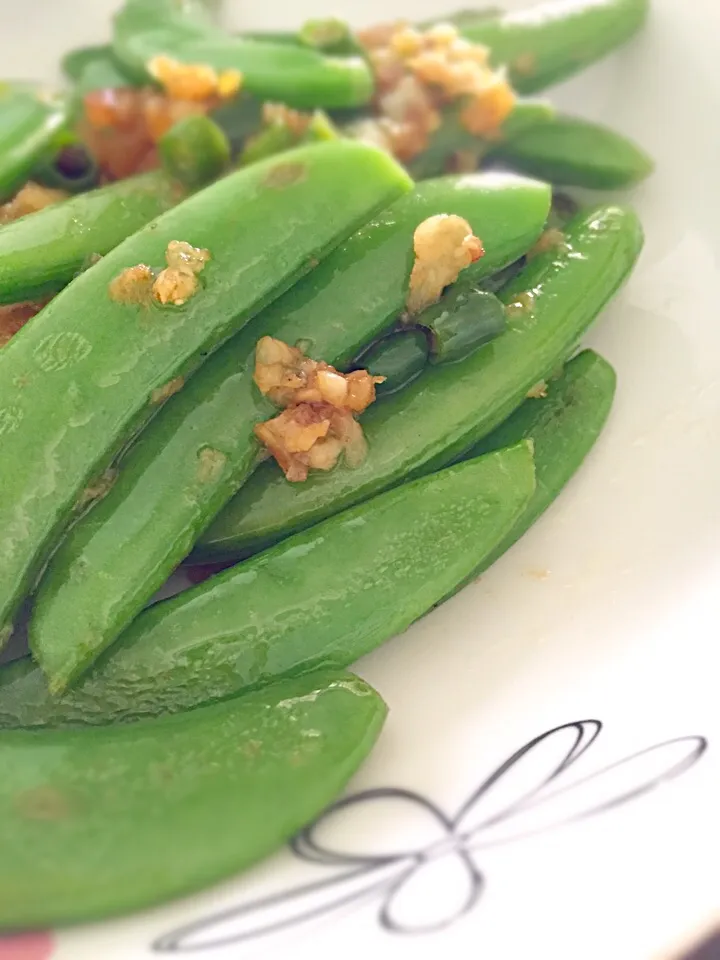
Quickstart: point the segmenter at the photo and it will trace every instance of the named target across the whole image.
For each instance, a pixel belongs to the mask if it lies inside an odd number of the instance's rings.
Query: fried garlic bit
[[[376,103],[379,116],[370,122],[366,121],[356,130],[356,135],[384,147],[400,159],[408,162],[427,148],[430,135],[439,127],[442,108],[455,101],[461,104],[460,122],[471,134],[489,139],[497,139],[502,125],[514,108],[516,97],[504,70],[494,70],[490,65],[488,48],[463,39],[454,25],[441,23],[423,31],[402,22],[373,27],[359,35],[373,67],[378,93]]]
[[[331,470],[343,452],[348,466],[354,469],[364,461],[367,449],[362,429],[356,419],[375,399],[375,386],[385,378],[372,376],[363,369],[344,375],[330,365],[310,359],[300,349],[270,337],[264,337],[257,343],[254,379],[260,391],[278,406],[286,408],[276,417],[255,427],[255,434],[279,464],[290,482],[305,481],[310,470]]]
[[[417,227],[414,236],[415,261],[411,275],[406,307],[409,314],[415,315],[439,300],[445,287],[455,282],[462,270],[482,257],[485,253],[481,240],[475,236],[469,223],[458,215],[439,214],[428,218]]]
[[[199,285],[198,277],[211,257],[208,250],[195,247],[184,241],[171,241],[168,245],[166,252],[167,267],[156,275],[152,268],[143,263],[126,269],[110,282],[109,293],[112,300],[123,303],[149,304],[153,299],[160,303],[181,306],[196,293]]]
[[[0,223],[7,223],[29,214],[37,212],[51,205],[66,200],[70,196],[66,191],[44,187],[32,181],[28,181],[11,200],[0,206]]]
[[[147,265],[139,264],[124,270],[112,280],[109,286],[109,295],[112,300],[119,303],[138,304],[146,304],[150,302],[152,295],[152,290],[155,277],[153,270]]]
[[[199,102],[203,102],[218,97],[223,100],[230,99],[239,93],[244,77],[240,71],[229,69],[219,73],[207,64],[185,64],[165,55],[158,55],[148,62],[148,71],[172,99]]]
[[[196,293],[199,285],[198,277],[211,257],[208,250],[194,247],[185,241],[171,241],[168,245],[166,253],[167,268],[158,275],[153,286],[153,295],[160,303],[181,306]]]

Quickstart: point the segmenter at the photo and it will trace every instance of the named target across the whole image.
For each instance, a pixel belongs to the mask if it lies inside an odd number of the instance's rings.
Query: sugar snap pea
[[[71,281],[74,275],[90,264],[94,255],[104,255],[154,218],[178,203],[185,196],[182,187],[161,172],[153,172],[105,186],[52,206],[0,228],[0,304],[37,299],[55,293]]]
[[[101,173],[96,160],[81,143],[79,141],[65,145],[41,166],[33,170],[32,179],[42,185],[72,193],[85,192],[98,186],[100,181]]]
[[[171,175],[156,171],[110,184],[63,203],[53,205],[0,229],[0,304],[38,299],[57,292],[96,257],[105,255],[132,234],[183,199],[188,191]],[[228,161],[228,142],[218,127],[208,117],[191,117],[176,125],[161,139],[160,148],[171,174],[179,176],[187,186],[195,188],[217,176]]]
[[[428,330],[430,337],[430,362],[435,364],[452,363],[465,359],[480,347],[496,338],[507,329],[505,307],[493,293],[463,285],[456,285],[456,289],[449,290],[437,304],[433,305],[417,317],[418,325]]]
[[[67,119],[67,108],[63,99],[51,97],[25,84],[14,85],[3,82],[0,86],[0,201],[8,198],[27,180],[34,166],[50,153],[55,142],[60,142],[60,136]]]
[[[496,65],[508,65],[513,86],[521,93],[534,93],[571,76],[605,56],[630,39],[645,24],[651,0],[549,0],[549,2],[524,10],[505,12],[492,17],[482,13],[474,22],[472,14],[466,14],[457,21],[462,32],[471,41],[489,46]]]
[[[254,347],[259,338],[268,333],[291,344],[304,338],[310,355],[343,367],[392,323],[405,305],[412,262],[413,233],[420,222],[437,213],[456,213],[482,225],[486,254],[472,269],[476,278],[495,271],[533,243],[543,226],[551,199],[547,185],[521,178],[479,175],[426,182],[364,226],[205,365],[147,428],[122,463],[118,479],[106,497],[76,524],[53,558],[37,595],[31,626],[31,647],[59,690],[79,675],[134,617],[191,549],[197,537],[253,470],[259,448],[252,431],[255,424],[272,416],[274,411],[253,385]]]
[[[128,0],[114,19],[113,52],[125,70],[142,82],[150,79],[147,66],[156,55],[167,55],[187,64],[206,64],[219,70],[236,69],[242,73],[244,89],[264,99],[278,100],[298,108],[355,106],[368,102],[372,96],[374,84],[369,66],[361,56],[342,57],[329,56],[307,46],[262,42],[226,34],[209,19],[199,4],[189,0],[179,4],[173,0]]]
[[[615,394],[616,376],[610,364],[592,350],[585,350],[568,362],[561,376],[547,382],[547,396],[528,400],[504,423],[470,451],[467,457],[474,458],[530,439],[533,444],[537,480],[535,491],[528,505],[501,544],[485,558],[467,581],[457,586],[446,599],[452,596],[490,567],[519,540],[551,505],[578,470],[595,444],[608,418]]]
[[[40,669],[25,661],[0,671],[0,727],[68,726],[123,722],[144,716],[183,710],[320,666],[347,666],[407,627],[468,576],[507,535],[527,507],[534,489],[534,467],[530,444],[522,442],[516,447],[456,466],[385,493],[305,532],[173,599],[155,605],[141,614],[104,658],[63,697],[51,697]]]
[[[0,352],[0,431],[4,452],[0,467],[0,621],[7,636],[14,613],[75,510],[98,490],[98,480],[120,449],[203,359],[292,283],[367,217],[407,187],[407,176],[386,154],[348,141],[310,146],[232,174],[185,201],[133,235],[65,289]],[[187,241],[211,255],[195,292],[181,305],[162,305],[153,297],[141,303],[111,297],[111,285],[124,270],[141,264],[163,267],[170,242]]]
[[[138,85],[123,68],[115,57],[110,45],[86,47],[73,51],[64,57],[62,63],[63,72],[74,84],[75,109],[78,109],[82,98],[85,94],[102,89],[113,89]]]
[[[544,125],[526,129],[494,148],[491,155],[519,171],[560,185],[602,189],[623,188],[639,182],[652,174],[654,166],[652,159],[634,142],[605,126],[570,117],[560,117]]]
[[[498,139],[502,142],[529,128],[546,123],[555,117],[555,109],[549,102],[540,100],[521,100],[516,103],[514,110],[505,122],[499,135],[492,141],[480,138],[466,130],[461,121],[462,106],[445,108],[440,128],[431,136],[429,146],[417,157],[409,163],[408,168],[416,180],[440,175],[447,171],[449,164],[454,156],[466,152],[476,156],[478,165],[485,154],[490,151]]]
[[[0,929],[38,927],[104,918],[149,906],[188,893],[241,870],[275,850],[334,799],[369,752],[380,731],[387,708],[371,687],[352,675],[325,671],[273,685],[243,698],[180,715],[119,727],[77,731],[7,731],[0,735],[0,889]]]
[[[529,390],[565,359],[590,324],[628,276],[642,248],[642,227],[633,211],[615,206],[602,206],[583,213],[568,225],[564,247],[536,256],[500,295],[509,312],[509,331],[461,363],[430,368],[407,389],[369,409],[362,420],[370,451],[363,465],[353,471],[340,467],[327,474],[311,476],[305,483],[290,485],[272,464],[262,464],[200,539],[196,555],[207,559],[232,558],[248,554],[396,484],[452,461],[502,422],[520,404]]]
[[[379,397],[390,395],[405,387],[419,376],[426,366],[429,356],[429,345],[427,335],[422,329],[416,328],[394,332],[373,344],[358,360],[357,368],[366,369],[375,376],[386,377],[385,381],[377,385],[376,392]]]
[[[195,189],[217,178],[230,166],[231,149],[229,140],[220,126],[207,116],[196,115],[187,117],[177,123],[160,139],[159,150],[165,169],[176,179],[190,189]]]

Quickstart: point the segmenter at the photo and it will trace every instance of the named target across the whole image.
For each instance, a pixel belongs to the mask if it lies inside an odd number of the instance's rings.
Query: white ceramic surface
[[[719,708],[720,536],[720,260],[720,5],[717,0],[655,0],[652,23],[642,38],[614,58],[554,93],[558,102],[592,118],[606,119],[644,144],[658,159],[658,174],[632,196],[647,227],[647,248],[634,279],[588,338],[619,370],[619,396],[610,426],[586,466],[536,528],[481,581],[359,665],[358,671],[379,688],[392,708],[377,751],[351,785],[351,793],[382,787],[413,791],[451,818],[490,774],[518,748],[556,726],[597,718],[604,726],[596,742],[546,789],[542,797],[652,746],[679,738],[706,737],[710,747],[698,760],[698,739],[669,744],[490,828],[478,826],[542,783],[576,736],[590,738],[598,729],[589,723],[545,740],[467,812],[455,834],[428,808],[406,795],[364,800],[330,820],[316,838],[332,850],[396,858],[351,882],[339,878],[350,866],[311,864],[286,851],[237,880],[143,916],[55,935],[52,960],[144,960],[160,956],[151,944],[180,927],[272,894],[282,895],[271,910],[239,913],[225,924],[206,925],[191,942],[202,960],[241,958],[324,960],[356,949],[379,960],[428,960],[439,956],[509,960],[532,956],[565,960],[670,960],[720,920],[718,811],[720,807]],[[105,37],[112,0],[3,0],[0,7],[2,75],[50,74],[64,49]],[[328,0],[279,0],[263,5],[235,0],[234,20],[254,27],[283,26],[306,15],[328,13]],[[443,0],[332,0],[330,8],[357,21],[442,12]],[[296,917],[314,908],[328,909],[320,919],[262,938],[203,948],[200,944]],[[604,810],[614,800],[682,768],[682,775],[615,809]],[[0,958],[46,960],[39,940],[34,955],[0,943]],[[286,897],[288,891],[330,881],[311,896]],[[392,903],[389,885],[411,871]],[[401,928],[391,932],[379,922],[385,904],[386,920]],[[401,851],[430,851],[423,860]]]

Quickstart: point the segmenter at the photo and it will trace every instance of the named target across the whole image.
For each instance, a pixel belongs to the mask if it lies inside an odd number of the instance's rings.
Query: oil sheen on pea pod
[[[583,334],[630,274],[642,247],[643,232],[636,214],[628,209],[612,205],[586,210],[567,225],[564,245],[533,258],[499,295],[508,308],[508,331],[463,361],[426,370],[409,388],[374,405],[362,418],[369,451],[365,462],[353,472],[340,466],[326,475],[311,475],[304,484],[289,484],[272,464],[262,464],[200,539],[196,556],[209,560],[244,556],[411,477],[427,473],[459,457],[509,416],[524,400],[529,390],[567,358]]]
[[[173,0],[127,0],[114,19],[113,53],[125,70],[142,82],[149,80],[148,65],[158,55],[169,56],[183,63],[208,65],[219,71],[230,69],[242,72],[244,89],[264,99],[280,101],[297,108],[359,106],[371,100],[374,88],[372,72],[362,56],[329,56],[307,46],[264,42],[231,35],[221,30],[196,0],[185,0],[181,4]]]
[[[542,126],[525,130],[500,145],[492,151],[491,157],[502,161],[520,172],[543,179],[556,185],[583,187],[593,189],[617,189],[630,186],[648,177],[654,169],[654,163],[644,150],[628,138],[605,126],[570,117],[560,117]]]
[[[384,494],[304,532],[181,595],[143,611],[111,650],[64,696],[52,698],[40,669],[27,660],[0,670],[0,727],[35,727],[124,722],[142,716],[183,710],[320,666],[347,666],[409,626],[468,576],[507,535],[529,503],[535,484],[531,445],[523,441],[516,447],[447,469]]]
[[[69,285],[0,352],[0,432],[3,454],[0,464],[0,634],[9,635],[12,618],[70,518],[108,481],[103,475],[113,458],[183,381],[216,348],[311,268],[312,264],[408,186],[406,174],[387,155],[356,143],[342,142],[308,146],[224,178],[144,227]],[[181,306],[119,301],[110,297],[110,284],[125,269],[142,263],[162,269],[170,241],[185,241],[210,252],[196,292]]]
[[[387,708],[372,688],[352,674],[324,671],[276,684],[247,696],[184,714],[122,726],[79,731],[4,731],[0,736],[0,889],[0,929],[33,928],[101,919],[141,909],[196,891],[244,869],[273,852],[333,801],[372,748],[384,721]]]
[[[186,191],[162,172],[156,171],[111,184],[48,207],[28,217],[24,217],[0,228],[0,304],[38,299],[55,293],[70,282],[76,274],[92,264],[94,258],[108,253],[129,236],[180,201]]]
[[[452,596],[487,569],[518,541],[552,504],[582,465],[601,434],[610,413],[616,390],[616,375],[610,364],[592,350],[585,350],[568,362],[560,377],[548,381],[546,396],[526,400],[513,415],[469,452],[468,457],[474,458],[530,439],[533,444],[537,482],[535,491],[527,506],[500,545],[483,560],[466,582],[459,584],[446,598]]]
[[[522,94],[532,94],[572,76],[608,54],[632,38],[644,24],[650,8],[650,0],[550,0],[528,8],[490,16],[471,12],[460,14],[456,21],[462,32],[470,41],[490,47],[495,65],[508,65],[513,86]]]
[[[513,176],[477,175],[426,182],[379,214],[331,253],[313,272],[267,309],[208,363],[148,426],[122,462],[119,478],[106,497],[75,525],[51,561],[39,589],[30,626],[30,645],[57,691],[73,681],[117,637],[193,547],[199,535],[245,481],[257,463],[259,448],[252,428],[275,414],[253,383],[255,343],[266,333],[292,344],[303,338],[312,356],[342,367],[390,324],[405,305],[413,259],[413,235],[418,224],[435,213],[455,213],[481,225],[487,255],[470,269],[480,277],[493,272],[529,247],[541,231],[549,209],[550,195],[546,185]]]
[[[26,182],[34,166],[51,150],[67,120],[67,108],[63,99],[51,97],[27,84],[0,83],[0,201],[4,201]]]

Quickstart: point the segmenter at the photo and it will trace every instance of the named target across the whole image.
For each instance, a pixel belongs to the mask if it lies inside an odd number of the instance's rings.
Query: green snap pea
[[[195,189],[217,178],[229,167],[231,156],[230,142],[221,127],[208,117],[199,115],[186,117],[173,126],[162,138],[159,145],[159,151],[165,168],[171,176],[190,189]]]
[[[405,387],[418,377],[427,365],[429,354],[429,346],[426,334],[421,329],[409,329],[392,333],[380,340],[361,356],[357,362],[357,368],[366,369],[375,376],[381,376],[386,378],[384,382],[377,385],[376,392],[379,397],[390,395]]]
[[[147,715],[183,710],[320,666],[346,666],[407,627],[468,576],[507,535],[527,507],[535,486],[531,445],[522,441],[518,446],[443,471],[388,492],[307,531],[173,599],[152,606],[135,620],[118,643],[76,686],[60,698],[51,697],[41,671],[28,660],[0,670],[0,727],[67,726],[123,722]]]
[[[537,482],[533,496],[518,520],[499,546],[488,555],[468,579],[453,590],[446,599],[452,596],[490,567],[522,537],[552,504],[579,469],[595,444],[609,416],[615,395],[616,375],[610,364],[592,350],[585,350],[569,361],[560,377],[548,380],[546,397],[526,400],[510,418],[469,452],[468,457],[474,458],[530,439],[533,444]]]
[[[459,285],[446,293],[438,303],[428,308],[417,319],[418,324],[430,332],[430,362],[436,364],[452,363],[465,359],[482,346],[493,340],[507,329],[505,307],[495,295],[487,291]]]
[[[60,143],[62,131],[67,121],[67,107],[62,100],[51,98],[25,85],[0,84],[0,201],[5,200],[27,181],[34,167],[50,153],[55,143]]]
[[[474,23],[471,13],[459,18],[458,25],[464,35],[473,42],[490,47],[494,63],[508,66],[513,85],[520,93],[531,94],[566,79],[602,58],[633,37],[646,21],[651,0],[551,0],[547,3],[524,10],[500,13],[496,16],[481,15]]]
[[[65,146],[42,166],[34,170],[32,176],[33,180],[43,185],[73,193],[85,192],[98,186],[100,179],[100,169],[94,158],[79,141]]]
[[[76,524],[53,557],[38,593],[30,628],[31,647],[59,690],[82,672],[103,649],[116,638],[192,548],[200,533],[234,494],[256,465],[259,448],[252,429],[277,412],[259,393],[253,382],[255,344],[266,333],[292,344],[303,338],[310,355],[342,367],[392,324],[405,305],[413,259],[413,233],[420,222],[438,213],[455,213],[481,225],[486,256],[472,267],[478,278],[499,268],[533,243],[545,223],[550,200],[548,185],[520,178],[479,175],[426,182],[365,225],[213,357],[151,423],[122,462],[117,482],[104,499]],[[349,198],[329,192],[333,168],[328,168],[328,184],[315,217],[340,216],[352,195],[352,179],[343,182]],[[265,263],[269,255],[268,247],[255,243],[251,257]],[[282,229],[274,239],[293,251],[295,242]],[[352,143],[342,140],[330,150],[342,154]],[[394,189],[410,186],[394,177]],[[366,184],[370,168],[358,174]],[[376,152],[364,147],[371,160]],[[228,279],[228,297],[234,289]]]
[[[0,229],[0,304],[38,299],[55,293],[70,282],[76,274],[91,264],[94,258],[105,255],[132,234],[183,199],[187,192],[186,187],[196,188],[216,177],[227,164],[229,148],[226,137],[217,125],[206,117],[190,117],[175,125],[160,141],[160,151],[169,173],[153,172],[124,180],[95,190],[69,201],[51,206]],[[56,170],[55,179],[48,175],[44,178],[48,185],[61,186],[60,170]]]
[[[560,185],[604,189],[628,187],[648,177],[654,169],[654,162],[639,146],[627,138],[604,126],[575,118],[561,117],[542,126],[527,129],[494,149],[491,155],[519,171]]]
[[[347,141],[304,147],[275,160],[231,174],[152,222],[74,280],[0,352],[0,432],[4,452],[0,467],[0,613],[1,635],[8,636],[13,615],[73,514],[107,486],[106,469],[121,449],[204,359],[377,209],[408,187],[406,174],[383,152]],[[161,304],[151,297],[141,304],[111,297],[111,285],[125,269],[146,263],[158,269],[164,267],[168,245],[183,240],[211,254],[195,292],[181,305]],[[35,652],[52,659],[53,643]]]
[[[460,119],[462,106],[445,109],[440,127],[432,136],[428,148],[407,166],[415,179],[424,179],[442,174],[447,171],[448,165],[456,154],[467,152],[477,155],[477,164],[492,147],[494,143],[470,133],[463,125]],[[554,118],[555,114],[554,108],[549,102],[526,100],[517,103],[512,113],[503,126],[499,137],[503,141],[530,127],[543,124]]]
[[[0,228],[0,303],[13,303],[26,300],[34,300],[56,293],[70,282],[75,275],[91,264],[94,256],[107,254],[125,239],[156,217],[177,204],[185,196],[182,188],[161,172],[152,172],[112,184],[48,207]]]
[[[351,674],[325,671],[277,684],[239,700],[214,705],[187,714],[118,727],[76,731],[6,731],[0,735],[0,888],[0,929],[32,928],[100,919],[141,909],[194,891],[240,871],[276,850],[335,799],[372,748],[384,721],[387,708],[372,688]]]
[[[98,90],[137,86],[132,77],[123,69],[114,55],[110,45],[80,48],[66,55],[62,62],[63,73],[75,84],[73,92],[76,104],[78,110],[82,97],[89,93]]]
[[[362,419],[369,450],[365,463],[353,471],[339,467],[329,473],[312,475],[302,484],[289,484],[273,464],[262,464],[199,540],[197,556],[209,559],[244,556],[412,477],[428,472],[455,459],[501,423],[522,401],[530,389],[567,358],[581,336],[629,275],[642,247],[642,227],[633,211],[614,206],[602,206],[583,213],[568,225],[564,247],[536,256],[500,295],[508,309],[509,331],[458,364],[430,368],[407,389],[368,410]]]
[[[295,131],[286,123],[281,121],[270,124],[248,139],[240,158],[240,165],[246,165],[286,151],[301,143],[324,142],[338,138],[339,134],[328,116],[323,111],[315,111],[306,129],[302,132]]]
[[[299,108],[356,106],[367,103],[373,94],[374,82],[369,66],[361,56],[344,57],[330,56],[308,46],[261,42],[226,34],[207,17],[201,5],[188,0],[180,5],[172,0],[128,0],[114,19],[113,52],[125,70],[142,82],[149,79],[148,64],[156,55],[167,55],[187,64],[206,64],[218,70],[237,69],[243,74],[243,88],[263,99],[277,100]]]

